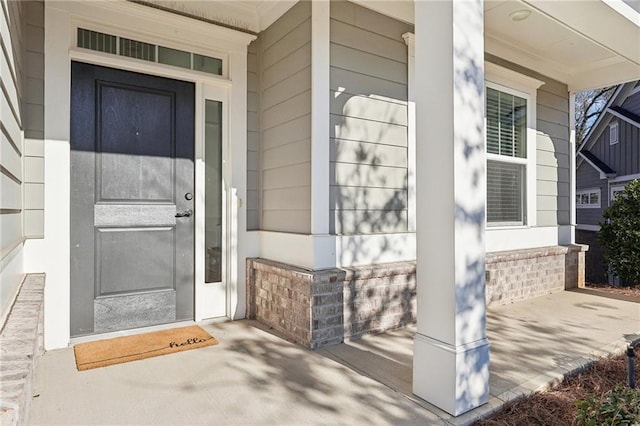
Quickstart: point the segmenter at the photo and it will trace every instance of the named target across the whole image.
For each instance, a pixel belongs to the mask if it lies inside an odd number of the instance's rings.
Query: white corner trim
[[[330,61],[330,1],[313,1],[311,7],[311,55],[311,91],[312,95],[311,104],[311,214],[311,234],[329,235],[329,220],[330,198],[329,186],[330,160],[330,99],[329,95],[330,81],[329,65]]]
[[[379,234],[363,235],[339,235],[335,237],[336,267],[349,267],[382,263],[409,261],[416,261],[416,232],[406,232],[404,233]]]
[[[486,233],[485,242],[486,252],[492,252],[542,247],[571,244],[571,225],[559,225],[561,226],[508,228],[497,229],[487,228]]]
[[[525,92],[529,92],[532,90],[536,90],[540,87],[545,84],[545,82],[522,74],[504,67],[485,61],[485,80],[498,84],[506,85],[515,89]]]
[[[575,92],[570,92],[569,95],[569,146],[570,188],[570,194],[569,198],[570,206],[570,224],[575,226],[576,222],[576,187],[577,183],[576,174],[576,133],[575,126],[576,128],[575,111]],[[572,226],[571,231],[571,244],[575,244],[575,228]]]
[[[408,47],[408,97],[407,120],[407,127],[408,147],[407,151],[408,197],[407,203],[408,211],[408,232],[415,232],[417,220],[416,215],[416,127],[415,82],[415,34],[408,32],[401,35]]]

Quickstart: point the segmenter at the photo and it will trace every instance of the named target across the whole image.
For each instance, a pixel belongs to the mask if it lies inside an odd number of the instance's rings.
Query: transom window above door
[[[218,58],[144,42],[132,39],[81,28],[77,28],[77,46],[81,48],[152,62],[218,75],[223,75],[223,60]]]

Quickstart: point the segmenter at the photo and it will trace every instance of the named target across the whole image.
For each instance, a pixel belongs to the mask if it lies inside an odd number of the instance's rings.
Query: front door
[[[194,319],[194,87],[191,83],[76,62],[72,62],[71,121],[71,336],[114,331]]]

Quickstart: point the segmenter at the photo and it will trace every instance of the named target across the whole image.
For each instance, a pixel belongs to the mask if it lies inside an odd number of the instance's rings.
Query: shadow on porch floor
[[[563,373],[584,364],[591,356],[623,348],[625,336],[640,331],[640,305],[626,301],[614,300],[578,292],[563,292],[490,310],[488,316],[488,333],[491,344],[491,403],[454,419],[411,394],[412,344],[413,329],[403,329],[312,352],[278,338],[253,321],[241,321],[205,326],[221,343],[216,346],[82,372],[76,372],[72,349],[48,352],[37,362],[31,424],[355,424],[466,424],[516,395],[539,388],[560,377]]]

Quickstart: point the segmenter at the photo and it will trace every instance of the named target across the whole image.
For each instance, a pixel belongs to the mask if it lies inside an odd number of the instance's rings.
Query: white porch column
[[[416,190],[417,194],[417,269],[418,323],[414,346],[413,390],[416,395],[456,416],[487,402],[489,374],[489,343],[486,337],[485,268],[485,189],[483,1],[437,2],[416,0],[415,5],[415,83],[417,158]]]

